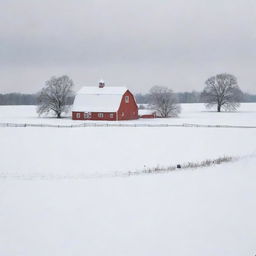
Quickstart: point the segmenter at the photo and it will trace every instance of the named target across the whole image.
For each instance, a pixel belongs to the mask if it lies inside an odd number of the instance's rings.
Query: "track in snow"
[[[83,173],[78,173],[74,175],[66,174],[68,175],[50,174],[31,174],[27,173],[27,174],[8,173],[0,172],[0,179],[5,180],[5,179],[24,180],[78,180],[98,178],[104,178],[125,177],[136,176],[140,175],[159,174],[164,174],[169,173],[175,171],[179,171],[192,170],[206,168],[227,163],[237,162],[237,161],[248,158],[256,157],[255,153],[252,154],[238,157],[232,156],[227,156],[221,157],[214,159],[208,159],[201,162],[189,162],[181,164],[179,169],[178,167],[173,165],[165,167],[159,168],[161,167],[155,167],[136,171],[118,172],[118,171],[105,174],[101,174],[97,173],[88,175]]]

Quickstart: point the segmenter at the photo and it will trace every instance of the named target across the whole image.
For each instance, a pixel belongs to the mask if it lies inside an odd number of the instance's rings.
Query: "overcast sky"
[[[82,86],[96,86],[100,79],[104,79],[107,86],[120,86],[125,85],[135,92],[146,92],[154,85],[161,85],[169,87],[176,91],[184,91],[201,90],[206,79],[210,76],[223,72],[231,73],[237,76],[240,87],[245,91],[256,93],[256,0],[250,0],[105,0],[0,0],[0,93],[15,92],[34,93],[44,86],[44,82],[52,76],[67,74],[74,80],[77,90]]]

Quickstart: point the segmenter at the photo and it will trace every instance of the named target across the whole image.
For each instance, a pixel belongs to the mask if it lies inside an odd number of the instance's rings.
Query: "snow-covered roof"
[[[96,87],[84,87],[79,90],[76,95],[73,107],[73,111],[82,112],[116,112],[118,109],[120,105],[122,98],[123,94],[127,91],[127,87],[106,87],[106,86],[102,88]]]
[[[151,115],[157,112],[155,111],[157,110],[149,109],[139,109],[138,112],[139,116],[146,115]]]

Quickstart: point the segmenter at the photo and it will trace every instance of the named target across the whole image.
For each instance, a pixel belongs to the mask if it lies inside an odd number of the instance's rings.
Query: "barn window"
[[[89,112],[85,112],[84,115],[84,119],[90,119],[91,117],[91,113]]]
[[[98,117],[101,118],[105,117],[104,116],[103,113],[98,113]]]
[[[124,116],[124,112],[122,112],[122,116]]]
[[[114,116],[112,112],[110,115],[110,118],[113,118]]]
[[[76,116],[76,118],[80,118],[80,113],[77,113]]]
[[[125,96],[125,103],[129,103],[129,96]]]

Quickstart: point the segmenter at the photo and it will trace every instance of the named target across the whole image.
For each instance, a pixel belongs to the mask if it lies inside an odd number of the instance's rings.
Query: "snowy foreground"
[[[146,255],[192,255],[198,256],[211,255],[240,256],[256,254],[256,197],[256,129],[230,128],[158,127],[96,127],[74,128],[11,128],[1,127],[0,134],[0,255],[8,256],[81,255]],[[226,125],[256,125],[256,104],[244,104],[238,113],[220,113],[206,112],[201,104],[183,105],[183,112],[179,119],[160,120],[140,120],[132,122],[151,122],[192,123]],[[238,161],[200,169],[190,169],[161,174],[152,174],[124,177],[114,174],[146,169],[157,166],[166,166],[213,159],[224,155],[238,157]],[[0,107],[0,122],[61,123],[74,122],[68,119],[58,120],[50,118],[38,119],[34,112],[34,107]],[[106,174],[112,174],[113,177],[106,178]]]

